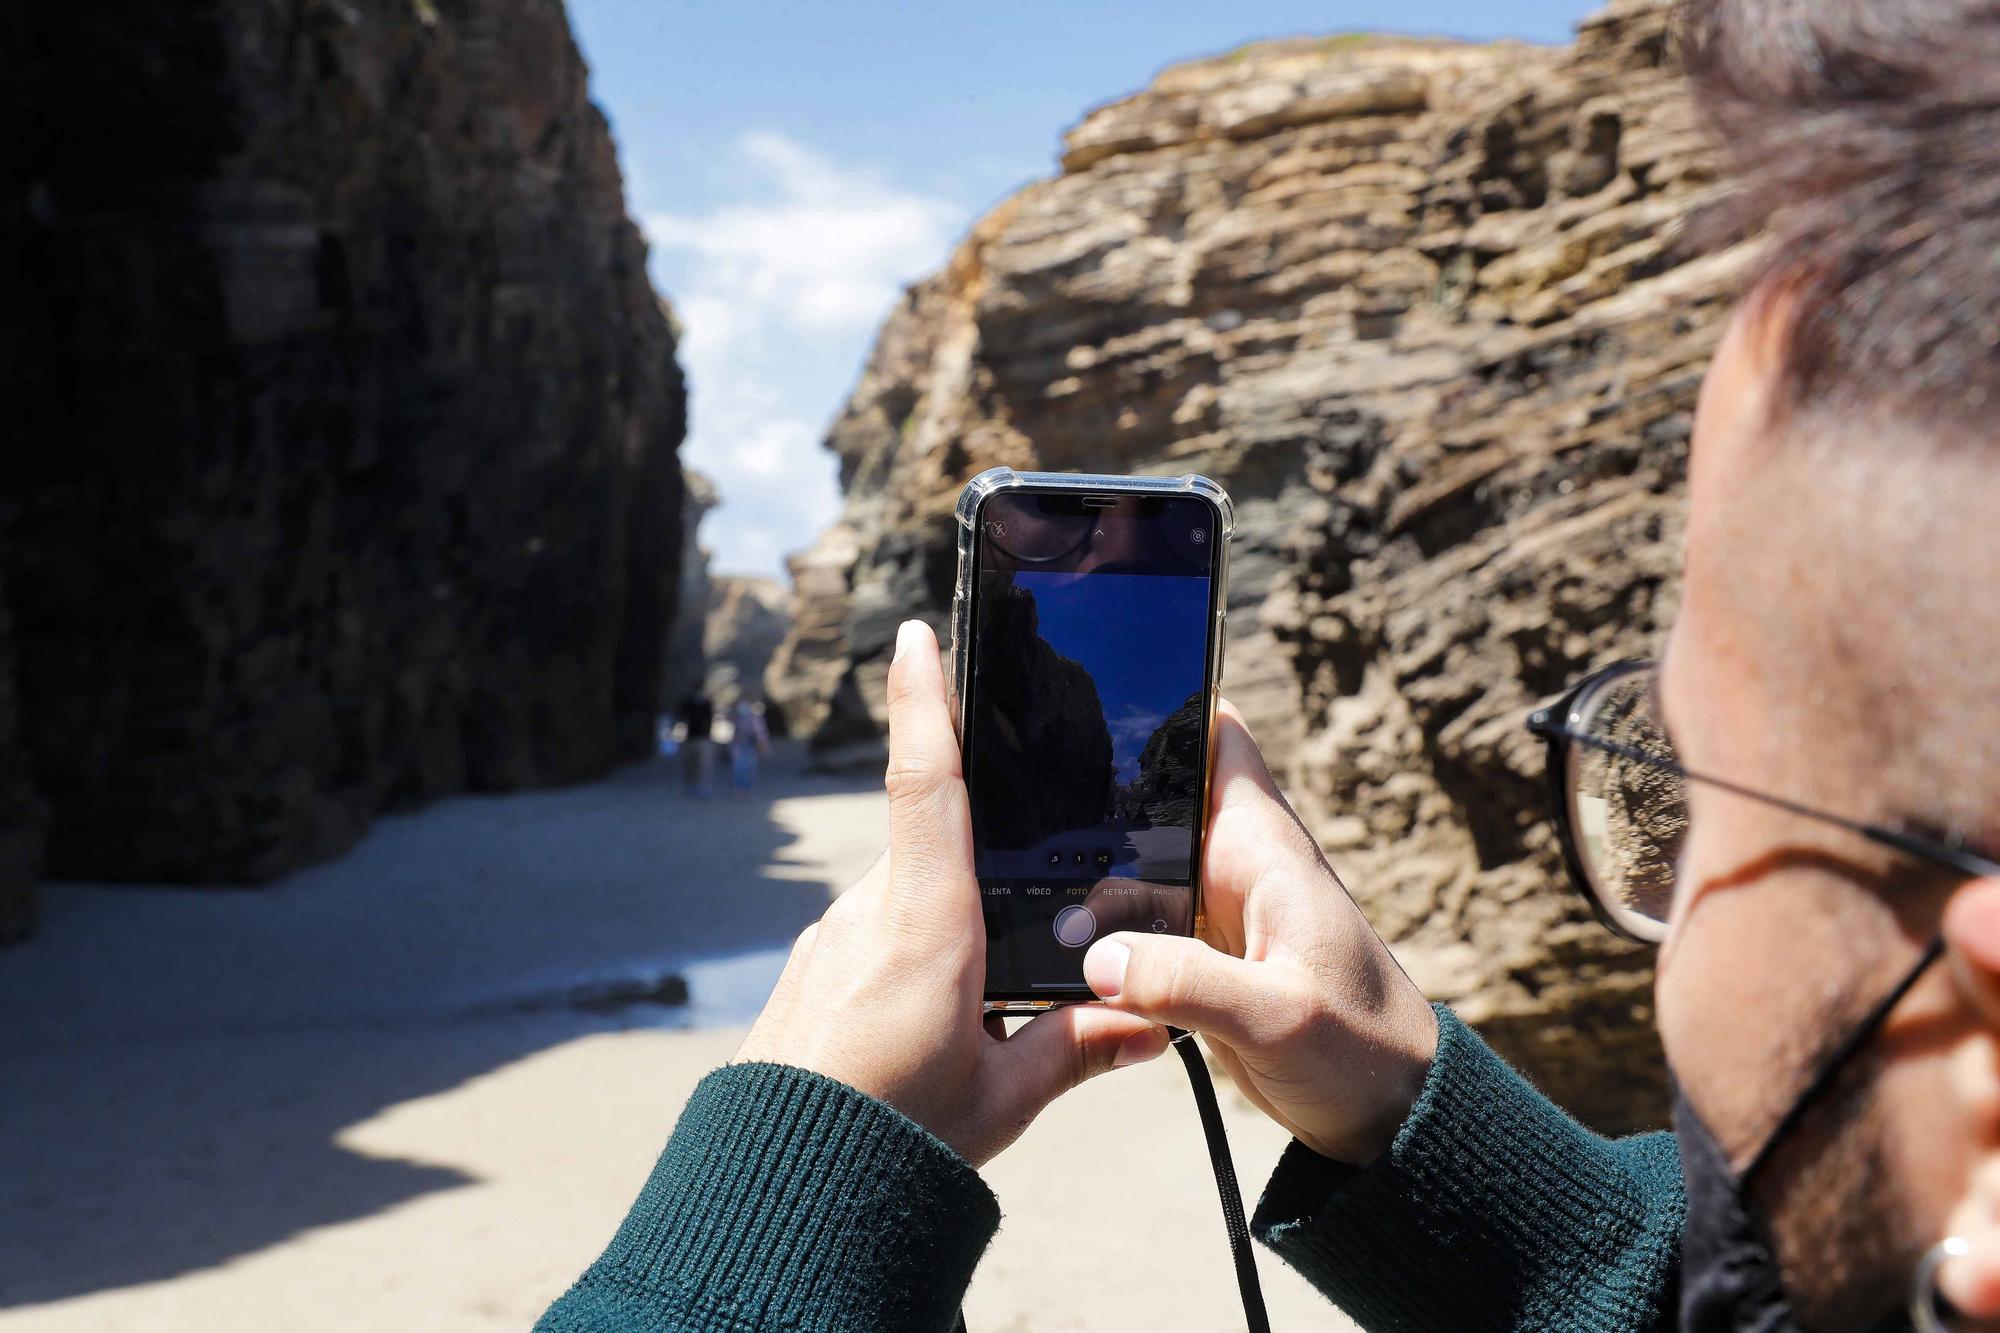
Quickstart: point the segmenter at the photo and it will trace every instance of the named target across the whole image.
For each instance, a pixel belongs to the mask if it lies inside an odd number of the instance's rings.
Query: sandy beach
[[[689,801],[662,760],[568,791],[460,799],[385,821],[347,857],[255,891],[49,885],[39,937],[0,956],[0,1056],[9,1072],[0,1110],[0,1330],[135,1332],[412,1328],[451,1333],[526,1328],[609,1237],[698,1078],[728,1058],[774,977],[786,943],[880,850],[887,812],[874,779],[809,776],[788,760],[753,799]],[[968,1298],[974,1333],[1052,1329],[1224,1330],[1241,1326],[1220,1220],[1184,1073],[1172,1058],[1101,1079],[1057,1105],[987,1171],[1007,1217]],[[1283,1133],[1225,1090],[1238,1167],[1254,1194],[1283,1144]],[[1345,1327],[1319,1297],[1265,1253],[1261,1263],[1276,1326]]]

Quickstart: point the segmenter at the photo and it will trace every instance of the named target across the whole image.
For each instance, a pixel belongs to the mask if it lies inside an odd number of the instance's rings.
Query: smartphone
[[[1214,710],[1222,667],[1226,566],[1234,515],[1226,492],[1210,479],[1024,473],[1002,468],[974,477],[959,499],[959,578],[953,613],[954,686],[987,948],[985,1000],[992,1011],[1032,1011],[1095,998],[1082,979],[1081,960],[1094,938],[1124,930],[1190,935],[1197,929]]]

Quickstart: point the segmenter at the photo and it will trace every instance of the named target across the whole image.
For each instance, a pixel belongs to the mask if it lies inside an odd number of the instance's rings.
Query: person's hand
[[[981,1021],[986,941],[973,859],[969,806],[935,638],[926,625],[913,621],[902,624],[888,677],[890,841],[886,856],[799,938],[775,991],[735,1058],[739,1062],[765,1061],[803,1067],[878,1097],[926,1127],[976,1167],[999,1153],[1058,1095],[1096,1073],[1159,1056],[1167,1046],[1166,1032],[1148,1021],[1093,1005],[1054,1009],[1006,1035],[998,1016]]]
[[[1203,853],[1202,893],[1205,922],[1202,939],[1122,932],[1094,942],[1084,961],[1085,980],[1109,1006],[1162,1023],[1198,1031],[1245,1095],[1314,1152],[1333,1160],[1365,1166],[1389,1146],[1422,1088],[1437,1042],[1435,1014],[1360,913],[1275,784],[1239,713],[1225,701],[1218,709],[1212,787],[1215,797]]]

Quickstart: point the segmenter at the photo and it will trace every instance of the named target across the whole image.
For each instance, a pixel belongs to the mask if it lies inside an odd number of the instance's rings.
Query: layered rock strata
[[[1623,0],[1585,23],[1567,49],[1358,36],[1268,43],[1165,71],[1148,90],[1094,112],[1068,135],[1060,175],[1028,187],[980,221],[943,271],[912,289],[891,316],[830,438],[848,496],[841,522],[794,563],[800,616],[771,680],[791,714],[829,755],[879,745],[881,684],[896,619],[913,613],[941,622],[951,600],[954,495],[985,466],[1210,474],[1239,504],[1226,685],[1275,756],[1299,805],[1371,917],[1431,993],[1449,999],[1558,1096],[1607,1128],[1654,1122],[1664,1108],[1645,957],[1604,935],[1563,882],[1543,810],[1539,747],[1520,727],[1528,707],[1595,663],[1652,649],[1671,612],[1689,413],[1744,256],[1686,257],[1675,242],[1711,182],[1705,140],[1672,67],[1665,5]]]
[[[0,673],[10,684],[37,800],[47,803],[47,869],[65,877],[254,881],[341,849],[378,810],[454,791],[579,780],[650,742],[678,567],[684,396],[670,316],[647,281],[643,240],[626,214],[612,141],[558,0],[202,0],[198,3],[27,6],[7,59],[23,146],[18,226],[25,279],[9,361],[16,417],[5,494],[15,512],[0,547],[14,634]]]
[[[703,646],[708,691],[720,709],[727,710],[747,694],[754,704],[762,698],[764,677],[769,663],[790,632],[793,618],[793,598],[790,589],[774,579],[753,576],[720,574],[712,579],[705,620]],[[785,719],[779,711],[766,718],[774,732],[783,732]]]
[[[996,650],[981,674],[981,706],[968,721],[980,768],[991,779],[973,793],[973,823],[983,847],[1025,849],[1067,830],[1098,825],[1110,816],[1117,790],[1113,740],[1096,682],[1085,665],[1062,655],[1040,635],[1040,611],[1032,592],[1006,574],[982,576],[980,613],[985,639]]]
[[[660,696],[664,712],[672,713],[687,696],[704,684],[707,672],[704,644],[713,588],[709,567],[710,553],[698,543],[700,526],[707,514],[719,506],[722,498],[713,481],[703,473],[684,468],[679,581],[676,597],[676,610],[667,639]]]
[[[0,945],[17,941],[30,933],[36,918],[36,884],[40,877],[45,851],[47,809],[34,778],[21,737],[20,704],[11,673],[0,669]],[[0,665],[12,661],[14,653],[11,619],[7,609],[4,586],[0,586]]]

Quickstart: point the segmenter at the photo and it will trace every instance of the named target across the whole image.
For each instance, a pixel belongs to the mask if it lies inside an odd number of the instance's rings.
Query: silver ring
[[[1935,1280],[1938,1269],[1949,1259],[1962,1257],[1970,1252],[1970,1244],[1962,1237],[1950,1236],[1940,1241],[1925,1253],[1914,1271],[1909,1301],[1908,1314],[1915,1333],[1950,1333],[1938,1315]]]

